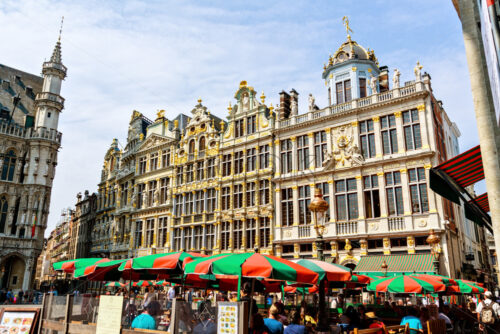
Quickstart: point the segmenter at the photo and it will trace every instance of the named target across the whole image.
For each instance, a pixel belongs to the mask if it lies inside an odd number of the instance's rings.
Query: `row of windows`
[[[310,137],[307,135],[297,136],[296,139],[297,144],[296,151],[297,151],[296,158],[297,170],[305,170],[311,167],[313,161],[311,161],[309,149],[309,143]],[[325,131],[321,131],[313,133],[314,161],[314,166],[317,168],[321,167],[327,153],[327,137]],[[293,145],[291,139],[286,139],[280,142],[280,160],[281,168],[280,166],[281,173],[290,173],[293,169]]]
[[[234,123],[234,134],[235,138],[237,138],[242,137],[246,135],[250,135],[256,132],[257,130],[257,117],[258,116],[254,115],[241,119],[235,120]]]
[[[174,215],[179,216],[183,214],[187,215],[196,214],[200,214],[205,212],[210,213],[214,212],[217,208],[217,191],[213,188],[209,188],[205,191],[201,190],[194,192],[190,192],[180,195],[176,196],[174,199]]]
[[[221,210],[227,210],[231,209],[231,203],[233,209],[237,209],[245,207],[251,207],[257,205],[262,205],[270,203],[270,180],[262,180],[258,182],[258,190],[255,182],[250,182],[246,183],[246,192],[245,201],[243,201],[243,184],[237,184],[233,186],[232,193],[230,187],[225,187],[221,188]],[[256,197],[258,191],[258,202],[257,204]]]
[[[257,168],[261,169],[265,169],[269,167],[270,159],[270,154],[269,145],[259,146],[258,155],[256,148],[247,149],[246,154],[242,151],[238,151],[233,154],[229,153],[222,156],[222,176],[227,176],[231,175],[232,168],[234,168],[234,174],[240,174],[244,172],[244,171],[249,172],[255,171]]]
[[[271,230],[270,217],[260,217],[257,219],[247,219],[246,221],[236,220],[232,222],[232,232],[231,230],[231,222],[221,222],[221,250],[238,249],[253,249],[256,244],[257,239],[258,241],[259,247],[267,247],[271,246],[270,233]],[[245,243],[243,243],[243,237],[245,237]]]
[[[199,161],[195,163],[186,164],[185,166],[180,166],[176,168],[176,184],[179,185],[207,179],[211,179],[216,177],[216,171],[215,158],[211,158],[204,161]],[[205,166],[205,161],[206,163],[206,169]]]
[[[335,181],[334,188],[335,193],[334,201],[336,216],[336,220],[341,221],[355,220],[359,218],[358,192],[356,179],[352,178],[351,179],[339,180]],[[429,211],[426,177],[424,168],[415,168],[413,169],[408,169],[408,178],[412,213],[423,213]],[[393,172],[388,172],[384,174],[385,184],[385,194],[387,202],[387,207],[388,215],[393,216],[404,215],[403,196],[400,171]],[[380,217],[381,210],[380,205],[380,189],[377,175],[363,176],[363,198],[366,218],[373,218]],[[310,211],[308,208],[311,198],[311,190],[309,185],[298,187],[298,224],[303,225],[311,223]],[[281,218],[283,226],[291,226],[294,222],[294,201],[292,188],[281,189]],[[324,195],[324,199],[329,203],[329,190],[328,183],[321,183],[315,186],[322,189]],[[329,212],[327,212],[327,220],[329,220]]]

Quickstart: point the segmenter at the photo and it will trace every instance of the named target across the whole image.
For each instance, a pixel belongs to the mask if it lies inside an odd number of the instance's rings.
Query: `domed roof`
[[[348,36],[348,40],[341,45],[332,57],[331,55],[328,60],[328,64],[323,65],[325,70],[331,66],[354,59],[359,60],[370,60],[374,62],[378,66],[378,61],[374,53],[374,51],[369,49],[367,50],[356,42],[351,40],[350,36]]]

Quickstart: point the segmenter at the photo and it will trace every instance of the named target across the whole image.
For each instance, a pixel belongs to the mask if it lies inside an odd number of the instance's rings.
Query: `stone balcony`
[[[1,237],[0,240],[0,249],[13,249],[11,248],[23,250],[26,249],[37,249],[37,248],[41,250],[41,246],[37,240],[35,239],[22,238],[12,237]]]
[[[43,102],[46,103],[54,105],[62,110],[64,107],[64,103],[65,99],[59,95],[53,93],[47,92],[41,92],[43,93],[38,93],[36,96],[36,102],[39,103]]]
[[[47,140],[55,142],[60,145],[62,137],[62,133],[54,129],[50,129],[43,127],[39,127],[41,128],[31,128],[26,136],[30,139],[39,140]]]
[[[26,132],[25,128],[20,126],[16,124],[6,122],[8,121],[0,121],[0,134],[22,138],[26,137],[25,136],[25,132]]]
[[[308,122],[317,120],[332,115],[344,113],[354,109],[371,106],[377,106],[400,98],[409,96],[416,93],[425,91],[426,89],[423,82],[412,82],[402,87],[393,89],[383,93],[374,94],[370,96],[362,98],[354,99],[346,103],[330,106],[320,110],[311,111],[304,114],[294,115],[287,119],[276,122],[276,129],[281,129]]]

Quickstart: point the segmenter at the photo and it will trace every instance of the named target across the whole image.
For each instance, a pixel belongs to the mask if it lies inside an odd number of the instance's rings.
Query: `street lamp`
[[[434,261],[433,260],[434,270],[437,275],[439,272],[439,259],[441,251],[441,248],[440,243],[441,239],[438,235],[433,232],[435,231],[431,229],[430,232],[429,236],[427,237],[426,242],[431,248],[431,253],[433,257]]]
[[[321,189],[315,188],[314,198],[309,205],[309,209],[311,210],[314,221],[314,227],[318,236],[315,241],[318,259],[324,262],[324,244],[323,235],[325,231],[325,223],[326,212],[329,206],[327,202],[323,199],[323,195]],[[328,319],[326,312],[325,295],[325,278],[319,282],[319,322],[318,327],[316,330],[318,333],[323,332],[329,332]]]
[[[382,270],[384,270],[384,277],[388,276],[387,275],[388,265],[384,259],[383,262],[381,265]]]

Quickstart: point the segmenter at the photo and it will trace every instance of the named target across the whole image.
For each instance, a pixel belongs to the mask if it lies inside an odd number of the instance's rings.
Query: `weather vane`
[[[343,16],[342,20],[346,30],[346,33],[349,40],[350,38],[349,32],[353,32],[349,25],[349,20],[347,16]]]
[[[63,26],[64,16],[62,16],[61,21],[59,33],[59,42],[61,39],[62,32]]]

